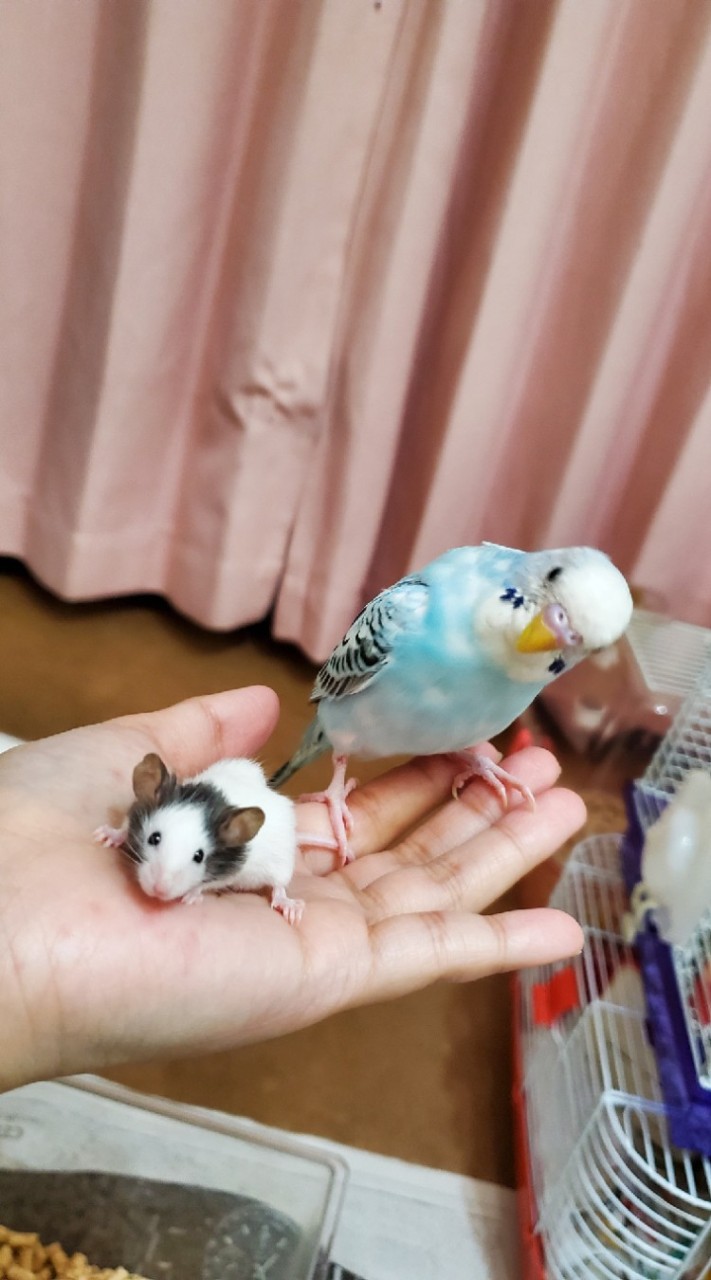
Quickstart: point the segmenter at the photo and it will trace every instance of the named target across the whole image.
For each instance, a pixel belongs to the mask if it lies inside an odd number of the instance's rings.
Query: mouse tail
[[[326,751],[330,749],[331,745],[317,717],[314,718],[307,728],[299,745],[291,758],[280,767],[268,780],[269,786],[279,788],[295,773],[304,766],[317,758]]]

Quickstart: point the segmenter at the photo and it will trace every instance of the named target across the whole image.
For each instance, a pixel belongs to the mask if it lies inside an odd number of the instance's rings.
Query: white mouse
[[[297,844],[294,803],[269,787],[260,764],[248,759],[224,759],[195,776],[179,782],[156,753],[149,753],[133,770],[133,789],[136,797],[121,828],[101,827],[94,834],[99,842],[123,848],[135,865],[138,882],[146,894],[164,901],[196,902],[205,893],[232,888],[242,890],[272,889],[271,904],[291,924],[299,922],[305,905],[302,900],[288,898],[286,889],[293,876]]]

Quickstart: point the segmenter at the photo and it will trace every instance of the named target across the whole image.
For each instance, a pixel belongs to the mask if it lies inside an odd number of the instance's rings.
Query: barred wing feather
[[[430,588],[419,578],[412,576],[401,580],[372,599],[357,617],[318,673],[310,700],[316,702],[326,699],[335,700],[351,695],[367,687],[387,665],[398,635],[420,623],[426,610]]]

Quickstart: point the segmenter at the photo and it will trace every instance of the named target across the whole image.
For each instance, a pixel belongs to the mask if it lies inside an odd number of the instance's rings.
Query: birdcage
[[[711,659],[707,645],[706,658],[700,668],[695,682],[681,705],[670,729],[662,740],[647,769],[634,788],[634,803],[642,835],[660,815],[664,807],[675,794],[680,784],[691,770],[700,769],[711,771]]]
[[[638,637],[648,685],[687,688],[692,670],[696,678],[642,778],[627,790],[628,827],[624,836],[596,836],[577,845],[550,901],[579,920],[587,942],[581,955],[572,961],[537,968],[517,978],[517,1087],[520,1136],[530,1194],[522,1199],[528,1255],[528,1276],[550,1280],[623,1276],[625,1280],[697,1280],[711,1275],[711,911],[700,901],[698,922],[682,944],[666,942],[640,891],[644,840],[692,769],[711,773],[711,657],[708,634],[689,628],[681,654],[655,629]],[[639,906],[635,917],[630,916],[630,893]]]
[[[663,1095],[670,1108],[669,1122],[673,1139],[682,1146],[693,1146],[711,1156],[711,913],[700,903],[698,921],[684,942],[671,945],[661,936],[653,915],[645,911],[642,876],[642,859],[646,834],[672,801],[691,770],[711,771],[711,658],[707,655],[696,681],[641,779],[630,790],[628,796],[628,829],[620,853],[626,886],[639,905],[635,927],[635,944],[647,993],[647,1008]]]
[[[530,1217],[524,1237],[529,1247],[526,1275],[558,1280],[619,1277],[630,1280],[694,1280],[711,1273],[711,1161],[673,1144],[669,1123],[670,1108],[662,1096],[654,1053],[648,1039],[644,989],[634,950],[625,937],[623,920],[629,904],[620,865],[621,836],[599,836],[586,840],[575,848],[551,902],[579,919],[587,945],[573,961],[535,968],[518,977],[518,1088],[522,1134],[532,1195],[523,1201]]]
[[[676,697],[682,699],[695,688],[701,672],[708,657],[711,634],[708,629],[679,621],[649,610],[637,608],[633,612],[625,637],[634,655],[641,674],[648,689],[663,698]]]

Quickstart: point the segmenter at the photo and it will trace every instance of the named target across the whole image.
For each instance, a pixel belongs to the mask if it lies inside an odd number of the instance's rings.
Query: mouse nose
[[[155,896],[162,900],[167,900],[171,897],[167,879],[160,873],[156,873],[154,877],[153,888]]]

